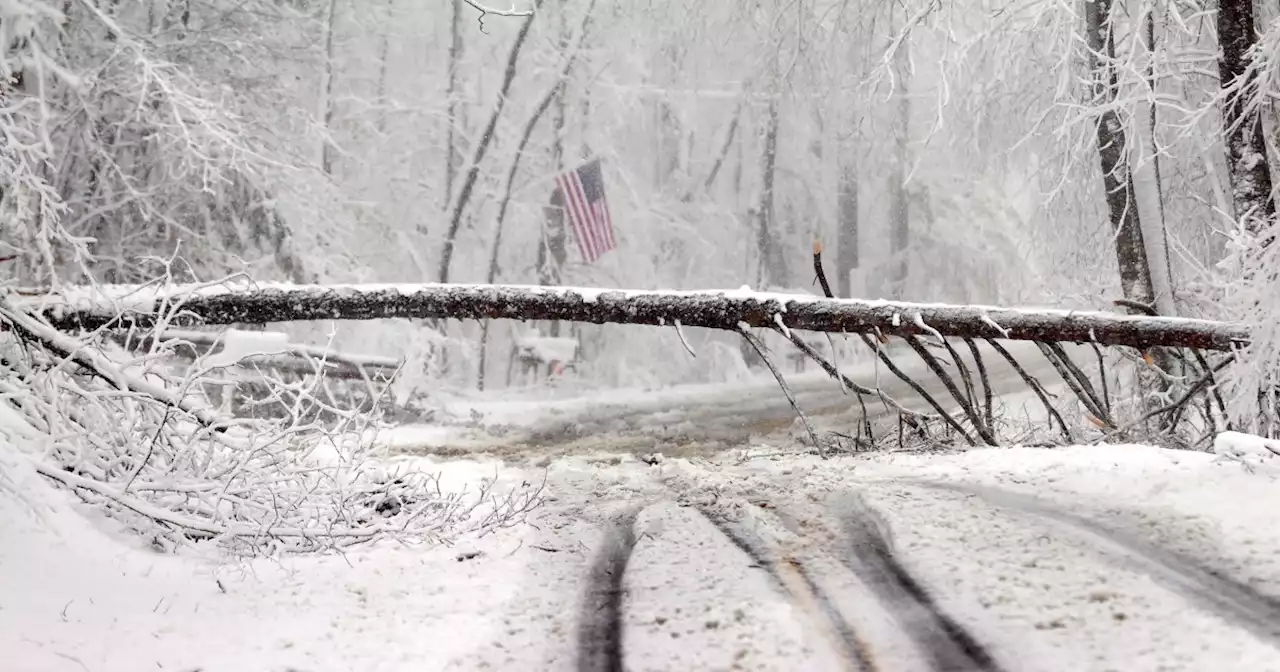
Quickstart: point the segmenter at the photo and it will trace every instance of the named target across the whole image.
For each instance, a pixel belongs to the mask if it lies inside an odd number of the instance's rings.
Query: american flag
[[[615,247],[612,223],[604,192],[600,160],[596,159],[576,169],[564,172],[556,177],[557,183],[563,197],[564,204],[585,262],[590,264]]]

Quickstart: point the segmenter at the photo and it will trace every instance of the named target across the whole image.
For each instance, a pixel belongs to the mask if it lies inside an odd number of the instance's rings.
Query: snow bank
[[[291,557],[230,565],[218,558],[159,554],[128,533],[115,530],[110,520],[82,516],[71,494],[51,487],[5,445],[0,445],[0,657],[2,670],[50,672],[134,672],[147,669],[220,671],[297,669],[306,671],[470,669],[465,663],[506,632],[504,624],[491,618],[523,584],[528,555],[512,555],[523,547],[528,528],[499,530],[482,538],[464,538],[454,547],[415,548],[387,545],[362,548],[337,557]],[[474,489],[481,478],[522,479],[526,476],[495,463],[466,462],[427,465],[442,474],[442,483]],[[533,670],[532,660],[515,658],[516,667]]]

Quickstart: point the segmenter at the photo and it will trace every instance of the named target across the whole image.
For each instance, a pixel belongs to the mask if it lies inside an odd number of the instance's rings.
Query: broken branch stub
[[[660,291],[559,288],[512,285],[420,284],[414,285],[269,285],[208,287],[178,286],[163,288],[106,285],[94,289],[72,288],[65,293],[30,298],[22,303],[60,329],[87,329],[154,325],[165,301],[181,298],[183,310],[168,323],[176,325],[252,323],[337,319],[350,320],[417,318],[560,320],[594,323],[670,325],[678,321],[684,326],[738,331],[738,324],[768,328],[780,317],[788,328],[827,332],[880,333],[903,336],[934,334],[962,338],[1084,342],[1140,348],[1158,346],[1224,350],[1246,343],[1249,335],[1241,325],[1203,320],[1078,311],[835,299],[745,291]]]

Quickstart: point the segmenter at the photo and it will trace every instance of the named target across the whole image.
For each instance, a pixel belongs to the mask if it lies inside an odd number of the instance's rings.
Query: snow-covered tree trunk
[[[383,24],[381,31],[379,50],[379,72],[377,86],[377,99],[378,107],[377,130],[381,133],[386,133],[389,103],[388,96],[389,62],[392,28],[396,19],[396,0],[388,0],[386,6],[386,15],[383,19]]]
[[[1155,5],[1146,8],[1143,24],[1144,33],[1143,47],[1147,59],[1146,82],[1151,99],[1147,104],[1145,119],[1140,119],[1138,130],[1142,138],[1140,151],[1147,154],[1145,170],[1135,171],[1135,190],[1149,206],[1144,210],[1140,208],[1140,223],[1144,226],[1143,237],[1146,255],[1152,279],[1154,309],[1161,315],[1172,316],[1177,314],[1175,282],[1171,260],[1168,226],[1166,219],[1164,186],[1161,171],[1161,151],[1158,134],[1159,126],[1158,106],[1155,102],[1158,84],[1155,74],[1155,61],[1157,54]]]
[[[1115,235],[1115,248],[1124,298],[1150,306],[1154,301],[1154,293],[1134,188],[1126,153],[1128,145],[1125,131],[1115,105],[1118,82],[1114,63],[1115,45],[1111,19],[1112,0],[1095,0],[1085,3],[1087,41],[1091,54],[1094,104],[1103,107],[1096,122],[1096,137],[1109,216]]]
[[[329,0],[325,17],[325,58],[321,100],[322,132],[322,141],[320,151],[320,163],[322,171],[327,175],[333,175],[334,148],[331,137],[333,132],[332,125],[335,113],[334,93],[335,71],[335,39],[337,0]]]
[[[760,200],[756,214],[756,240],[759,259],[758,282],[760,286],[785,285],[790,281],[786,260],[780,249],[775,210],[775,187],[779,118],[777,94],[775,92],[769,103],[764,133],[761,165],[762,181]]]
[[[840,297],[854,298],[854,291],[861,291],[862,287],[853,287],[853,274],[859,271],[860,263],[858,201],[859,178],[855,157],[842,152],[838,193],[837,224],[837,250],[836,265],[838,274],[837,285]]]
[[[460,113],[458,75],[463,49],[460,22],[463,5],[462,0],[451,0],[450,25],[450,43],[448,55],[446,80],[445,159],[445,173],[442,203],[442,208],[447,212],[452,203],[452,197],[459,160],[459,153],[457,148],[460,122],[459,117]],[[426,219],[419,221],[417,227],[420,233],[426,233]]]
[[[908,250],[910,243],[910,210],[906,184],[908,177],[911,105],[909,95],[909,78],[910,68],[909,43],[909,32],[897,45],[893,58],[894,96],[898,105],[894,115],[893,150],[887,185],[889,197],[890,219],[889,245],[890,261],[889,277],[890,283],[890,296],[901,298],[905,289],[909,273]],[[910,31],[910,27],[904,25],[904,31]]]
[[[1146,348],[1161,346],[1226,350],[1248,341],[1248,334],[1237,324],[1200,320],[1093,312],[817,298],[808,296],[745,291],[658,291],[499,285],[436,284],[384,285],[322,285],[258,284],[238,287],[229,283],[212,286],[202,285],[81,287],[22,300],[18,306],[42,315],[55,327],[66,330],[152,326],[163,319],[167,325],[259,323],[318,320],[360,320],[393,318],[563,320],[582,322],[695,327],[739,331],[741,326],[852,333],[1081,342]]]
[[[1249,67],[1249,51],[1256,43],[1253,0],[1220,0],[1217,26],[1222,55],[1219,64],[1219,78],[1225,95],[1222,111],[1229,172],[1235,216],[1249,232],[1255,233],[1274,218],[1275,206],[1271,196],[1272,182],[1259,108],[1250,106],[1256,75]]]

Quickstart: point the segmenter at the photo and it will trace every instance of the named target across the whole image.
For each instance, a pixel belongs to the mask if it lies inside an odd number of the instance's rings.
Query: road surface
[[[843,457],[817,468],[797,449],[792,409],[778,390],[765,387],[703,403],[655,401],[643,407],[614,408],[558,419],[485,451],[517,465],[545,467],[547,502],[517,553],[526,555],[513,595],[491,617],[509,625],[494,646],[481,645],[447,663],[446,669],[631,670],[848,670],[877,671],[1280,670],[1280,562],[1262,569],[1246,563],[1182,520],[1139,504],[1125,510],[1095,492],[1041,500],[1034,489],[1058,479],[1052,472],[1012,478],[1010,488],[965,478],[866,473],[862,463],[885,455]],[[848,430],[853,402],[829,382],[810,377],[793,385],[800,404],[823,429]],[[986,358],[996,396],[1026,392],[1020,376],[1001,359]],[[916,409],[925,406],[904,384],[882,371],[883,390]],[[1020,352],[1031,373],[1048,381],[1055,375],[1043,358]],[[755,458],[726,453],[726,449],[756,446]],[[664,457],[636,460],[624,453],[653,450]],[[880,404],[867,404],[879,418],[891,417]],[[1138,477],[1120,487],[1147,488]],[[942,394],[935,378],[929,391]]]
[[[611,400],[609,396],[575,406],[548,405],[545,414],[516,427],[482,423],[473,434],[457,440],[416,444],[411,429],[394,441],[397,450],[406,454],[457,456],[485,453],[515,460],[545,460],[549,457],[590,453],[661,453],[668,456],[710,455],[749,445],[794,446],[801,434],[794,409],[771,377],[740,385],[697,392],[659,390],[644,399]],[[821,434],[830,431],[854,434],[862,415],[855,394],[842,392],[840,384],[811,365],[811,372],[798,375],[783,372],[797,403]],[[980,350],[995,399],[1017,403],[1003,416],[1044,413],[1020,374],[997,353],[981,343]],[[846,373],[857,384],[879,389],[911,410],[936,413],[912,388],[880,364],[872,363],[850,368]],[[895,352],[895,362],[945,408],[954,413],[955,403],[939,379],[931,373],[913,352]],[[1032,343],[1006,343],[1025,370],[1051,390],[1062,386],[1060,377]],[[897,413],[884,402],[870,396],[864,398],[869,417],[878,436],[897,432]],[[976,367],[963,345],[957,348],[974,377],[977,397],[983,398]],[[1083,348],[1072,348],[1073,357],[1084,367],[1094,353]],[[959,385],[961,380],[954,365],[946,368]]]
[[[1011,489],[944,479],[862,475],[857,459],[821,472],[774,457],[768,465],[702,458],[647,465],[632,461],[606,468],[584,462],[550,467],[549,502],[518,552],[527,554],[522,578],[512,578],[515,594],[490,617],[510,626],[497,650],[480,645],[447,669],[610,670],[872,670],[879,671],[1280,670],[1280,571],[1244,577],[1223,550],[1169,518],[1128,516],[1093,499],[1055,502]]]

